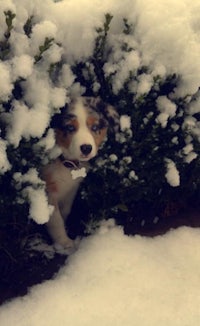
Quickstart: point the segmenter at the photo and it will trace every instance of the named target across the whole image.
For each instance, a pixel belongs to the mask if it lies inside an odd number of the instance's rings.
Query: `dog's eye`
[[[100,125],[98,124],[94,124],[93,126],[92,124],[91,130],[94,132],[96,132],[100,130]]]
[[[63,130],[69,133],[72,133],[76,131],[76,127],[72,124],[66,124],[63,129],[65,129]]]

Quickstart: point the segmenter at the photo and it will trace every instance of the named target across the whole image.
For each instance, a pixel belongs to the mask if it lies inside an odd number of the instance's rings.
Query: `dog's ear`
[[[105,120],[107,121],[108,127],[109,128],[115,132],[117,132],[119,129],[119,115],[115,107],[105,102],[99,97],[97,97],[94,101],[95,106],[97,111],[101,114],[102,114]]]
[[[62,114],[60,113],[56,114],[52,117],[50,124],[50,127],[54,129],[60,129],[62,126]]]
[[[119,129],[119,114],[117,112],[115,107],[111,105],[107,104],[106,105],[105,111],[106,113],[106,118],[108,122],[109,127],[115,132],[117,132]]]
[[[60,109],[60,113],[56,113],[52,118],[50,123],[50,127],[54,129],[62,129],[63,125],[63,121],[67,113],[67,108],[68,108],[67,104],[62,108]]]

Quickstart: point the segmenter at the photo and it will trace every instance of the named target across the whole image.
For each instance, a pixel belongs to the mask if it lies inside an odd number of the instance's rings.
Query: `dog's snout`
[[[80,146],[81,152],[85,155],[87,155],[91,153],[92,149],[92,145],[88,144],[84,144]]]

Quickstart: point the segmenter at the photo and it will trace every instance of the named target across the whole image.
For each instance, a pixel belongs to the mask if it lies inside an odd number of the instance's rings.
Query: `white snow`
[[[186,163],[190,163],[191,162],[195,159],[196,159],[198,155],[196,155],[198,154],[194,152],[194,149],[193,144],[190,143],[186,145],[183,149],[183,153],[185,156],[184,160],[185,160]]]
[[[30,168],[26,174],[21,174],[23,173],[19,172],[14,173],[13,178],[17,184],[15,189],[19,189],[22,188],[22,194],[25,199],[30,203],[29,215],[36,223],[41,224],[48,222],[49,218],[52,213],[54,209],[54,207],[53,206],[48,204],[47,196],[46,194],[44,181],[41,180],[36,169],[32,168]],[[23,184],[28,184],[24,187],[23,189]]]
[[[133,171],[130,171],[129,176],[129,178],[134,180],[138,180],[138,176],[136,175],[135,171],[131,170]]]
[[[11,122],[7,137],[10,143],[17,147],[19,146],[19,143],[22,137],[24,137],[28,140],[30,136],[35,137],[40,137],[43,135],[44,131],[47,127],[49,122],[49,116],[48,107],[42,104],[39,104],[30,110],[23,102],[15,101],[14,104],[14,108],[11,115]]]
[[[0,137],[0,174],[5,172],[9,170],[11,167],[11,166],[7,158],[6,150],[7,146],[7,143],[3,140]]]
[[[169,115],[167,113],[163,112],[159,114],[156,119],[156,122],[161,123],[159,124],[163,127],[161,128],[165,128],[167,126]]]
[[[50,128],[47,133],[45,137],[41,138],[35,146],[36,149],[42,148],[46,151],[48,151],[54,148],[55,144],[55,137],[54,130]]]
[[[104,67],[106,74],[117,72],[113,84],[113,90],[117,93],[130,73],[145,65],[150,67],[151,75],[142,74],[138,81],[138,95],[149,91],[154,76],[160,73],[161,77],[171,73],[176,73],[181,76],[180,83],[177,89],[177,95],[183,96],[196,93],[200,83],[200,61],[199,57],[200,43],[199,33],[200,27],[198,14],[199,10],[199,1],[179,0],[162,1],[152,0],[148,1],[144,0],[138,1],[127,0],[123,2],[119,1],[96,0],[92,2],[88,0],[82,0],[78,2],[67,0],[60,1],[55,3],[51,0],[46,0],[42,2],[35,0],[30,3],[25,0],[14,0],[5,5],[1,5],[0,9],[12,8],[17,15],[14,21],[16,28],[12,42],[12,49],[16,55],[25,54],[30,54],[34,55],[38,53],[39,46],[43,45],[46,37],[56,39],[56,44],[46,52],[45,56],[49,57],[47,61],[52,63],[58,61],[62,52],[70,65],[78,60],[87,60],[92,52],[96,35],[96,28],[102,26],[105,13],[111,13],[113,17],[109,39],[110,45],[114,48],[114,52]],[[34,27],[29,41],[22,32],[22,26],[31,15],[37,15],[37,23]],[[132,25],[132,35],[122,35],[122,22],[125,17],[130,25]],[[130,50],[126,54],[121,52],[121,47],[125,42]],[[2,25],[5,29],[2,16]],[[58,47],[61,42],[61,48]]]
[[[131,128],[131,120],[130,116],[126,115],[122,115],[120,118],[120,127],[121,131],[124,131]]]
[[[28,55],[24,54],[24,55],[14,57],[12,61],[13,68],[12,72],[14,73],[12,75],[13,81],[17,80],[19,77],[26,78],[31,75],[33,68],[34,59]]]
[[[39,47],[43,45],[44,43],[46,38],[50,39],[55,38],[57,30],[57,28],[55,24],[50,21],[46,20],[34,26],[32,30],[31,43],[31,52],[35,55],[37,55],[39,50]]]
[[[166,96],[159,96],[157,100],[156,101],[158,109],[160,112],[164,112],[168,114],[170,118],[171,117],[174,117],[176,113],[176,105],[169,100]]]
[[[26,183],[35,184],[43,182],[44,183],[39,177],[38,174],[37,170],[33,168],[31,168],[27,173],[23,175],[19,172],[16,172],[13,176],[14,180],[19,183]]]
[[[31,288],[28,295],[22,298],[15,299],[0,307],[0,326],[10,325],[21,326],[53,326],[57,325],[90,326],[181,326],[198,326],[200,318],[200,298],[199,294],[200,274],[200,230],[184,227],[169,232],[165,235],[154,238],[148,238],[139,236],[129,237],[124,235],[120,227],[112,227],[112,223],[106,226],[105,222],[96,234],[82,241],[78,250],[73,254],[53,280],[47,281]]]
[[[157,107],[160,112],[159,116],[158,114],[156,121],[160,123],[163,128],[165,128],[167,125],[168,119],[174,117],[176,113],[176,105],[169,100],[166,96],[159,96],[157,100],[156,101]]]
[[[0,95],[1,99],[6,101],[8,98],[13,88],[13,85],[11,79],[10,70],[8,65],[0,61]]]
[[[176,167],[175,163],[171,160],[170,159],[166,159],[166,163],[167,171],[165,175],[166,178],[168,183],[173,187],[176,187],[180,185],[180,177],[179,172]]]
[[[109,157],[110,161],[114,163],[118,160],[118,158],[116,154],[111,154]]]
[[[191,152],[186,156],[185,161],[186,163],[190,163],[199,156],[198,155],[198,154],[194,152]]]
[[[137,94],[139,96],[146,93],[148,94],[153,84],[153,80],[152,76],[146,74],[142,74],[138,79]]]
[[[141,40],[141,45],[143,53],[143,60],[148,65],[149,63],[154,64],[155,62],[164,65],[167,71],[172,71],[183,76],[182,82],[176,93],[182,96],[195,92],[199,86],[199,78],[198,76],[200,67],[198,54],[199,50],[199,24],[197,24],[197,18],[199,10],[199,2],[198,0],[191,2],[187,0],[172,0],[168,1],[164,0],[160,1],[152,0],[150,1],[142,0],[140,1],[135,1],[134,15],[138,13],[138,35]]]
[[[27,197],[28,195],[28,199],[30,203],[29,215],[36,223],[41,224],[47,223],[49,220],[50,215],[53,213],[54,207],[54,206],[48,204],[46,193],[44,189],[34,189],[33,187],[29,186],[24,189],[24,191],[23,191]]]

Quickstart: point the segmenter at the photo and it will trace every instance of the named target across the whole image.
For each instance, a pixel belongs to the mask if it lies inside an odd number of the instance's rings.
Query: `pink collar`
[[[76,169],[74,170],[80,169],[80,162],[77,160],[72,160],[64,159],[66,158],[62,155],[60,155],[59,158],[63,165],[67,168],[72,169]]]

